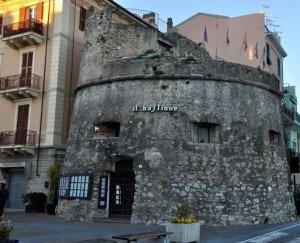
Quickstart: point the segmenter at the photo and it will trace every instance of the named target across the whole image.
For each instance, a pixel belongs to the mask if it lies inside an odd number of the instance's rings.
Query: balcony
[[[26,74],[15,75],[3,77],[0,78],[0,97],[4,98],[8,100],[12,101],[25,98],[35,98],[39,97],[41,76],[29,73],[24,73]]]
[[[24,154],[34,154],[35,141],[36,133],[35,131],[25,130],[23,131],[4,131],[0,132],[0,152],[8,155],[12,155],[16,152]]]
[[[2,41],[6,42],[7,45],[14,49],[18,49],[23,48],[29,46],[42,44],[44,40],[43,31],[43,23],[40,22],[34,19],[30,19],[28,20],[19,22],[8,25],[3,26],[3,34]]]

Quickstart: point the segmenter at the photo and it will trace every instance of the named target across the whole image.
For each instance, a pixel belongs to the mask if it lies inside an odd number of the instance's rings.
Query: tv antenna
[[[278,18],[279,17],[267,16],[266,17],[266,25],[269,30],[273,32],[278,32],[275,30],[281,26],[276,24],[275,23],[274,19]]]
[[[266,12],[264,10],[265,8],[269,8],[269,6],[262,4],[262,13]]]

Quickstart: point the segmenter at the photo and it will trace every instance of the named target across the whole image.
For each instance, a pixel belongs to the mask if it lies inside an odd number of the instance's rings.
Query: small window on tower
[[[210,130],[209,126],[204,125],[200,125],[198,128],[198,142],[201,143],[209,143],[210,139],[209,140],[210,136]]]
[[[95,135],[105,137],[119,137],[120,129],[120,123],[118,122],[112,122],[108,121],[110,122],[105,122],[95,125]]]
[[[269,130],[269,140],[270,144],[275,145],[280,145],[280,133],[277,132],[272,130]]]
[[[204,123],[195,123],[193,126],[192,134],[193,140],[194,142],[199,143],[215,143],[217,139],[216,138],[216,129],[217,125],[216,124]]]

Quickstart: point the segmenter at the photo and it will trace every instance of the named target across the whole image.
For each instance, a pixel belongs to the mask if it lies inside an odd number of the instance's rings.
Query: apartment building
[[[283,89],[283,60],[287,55],[280,42],[280,38],[278,34],[274,29],[272,22],[266,17],[263,11],[262,12],[230,18],[226,16],[202,13],[198,13],[179,24],[176,27],[179,33],[200,44],[205,46],[206,50],[210,53],[211,57],[217,60],[224,60],[230,62],[237,63],[253,67],[258,67],[263,70],[273,74],[280,80],[280,88]]]
[[[57,160],[63,161],[64,157],[69,125],[73,106],[73,91],[77,83],[80,61],[80,55],[83,41],[86,12],[86,6],[84,1],[48,0],[50,1],[18,0],[1,0],[0,5],[0,123],[0,181],[6,183],[10,193],[7,208],[23,209],[21,195],[29,191],[43,192],[47,194],[49,185],[46,170]]]

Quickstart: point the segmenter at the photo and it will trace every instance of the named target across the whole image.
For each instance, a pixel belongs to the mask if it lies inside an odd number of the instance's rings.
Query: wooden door
[[[22,54],[22,65],[21,72],[20,87],[31,87],[31,81],[33,62],[33,52],[27,52]]]
[[[18,106],[17,122],[16,127],[16,131],[15,144],[18,145],[22,144],[25,145],[27,140],[27,133],[28,121],[29,109],[29,105],[22,105]]]

